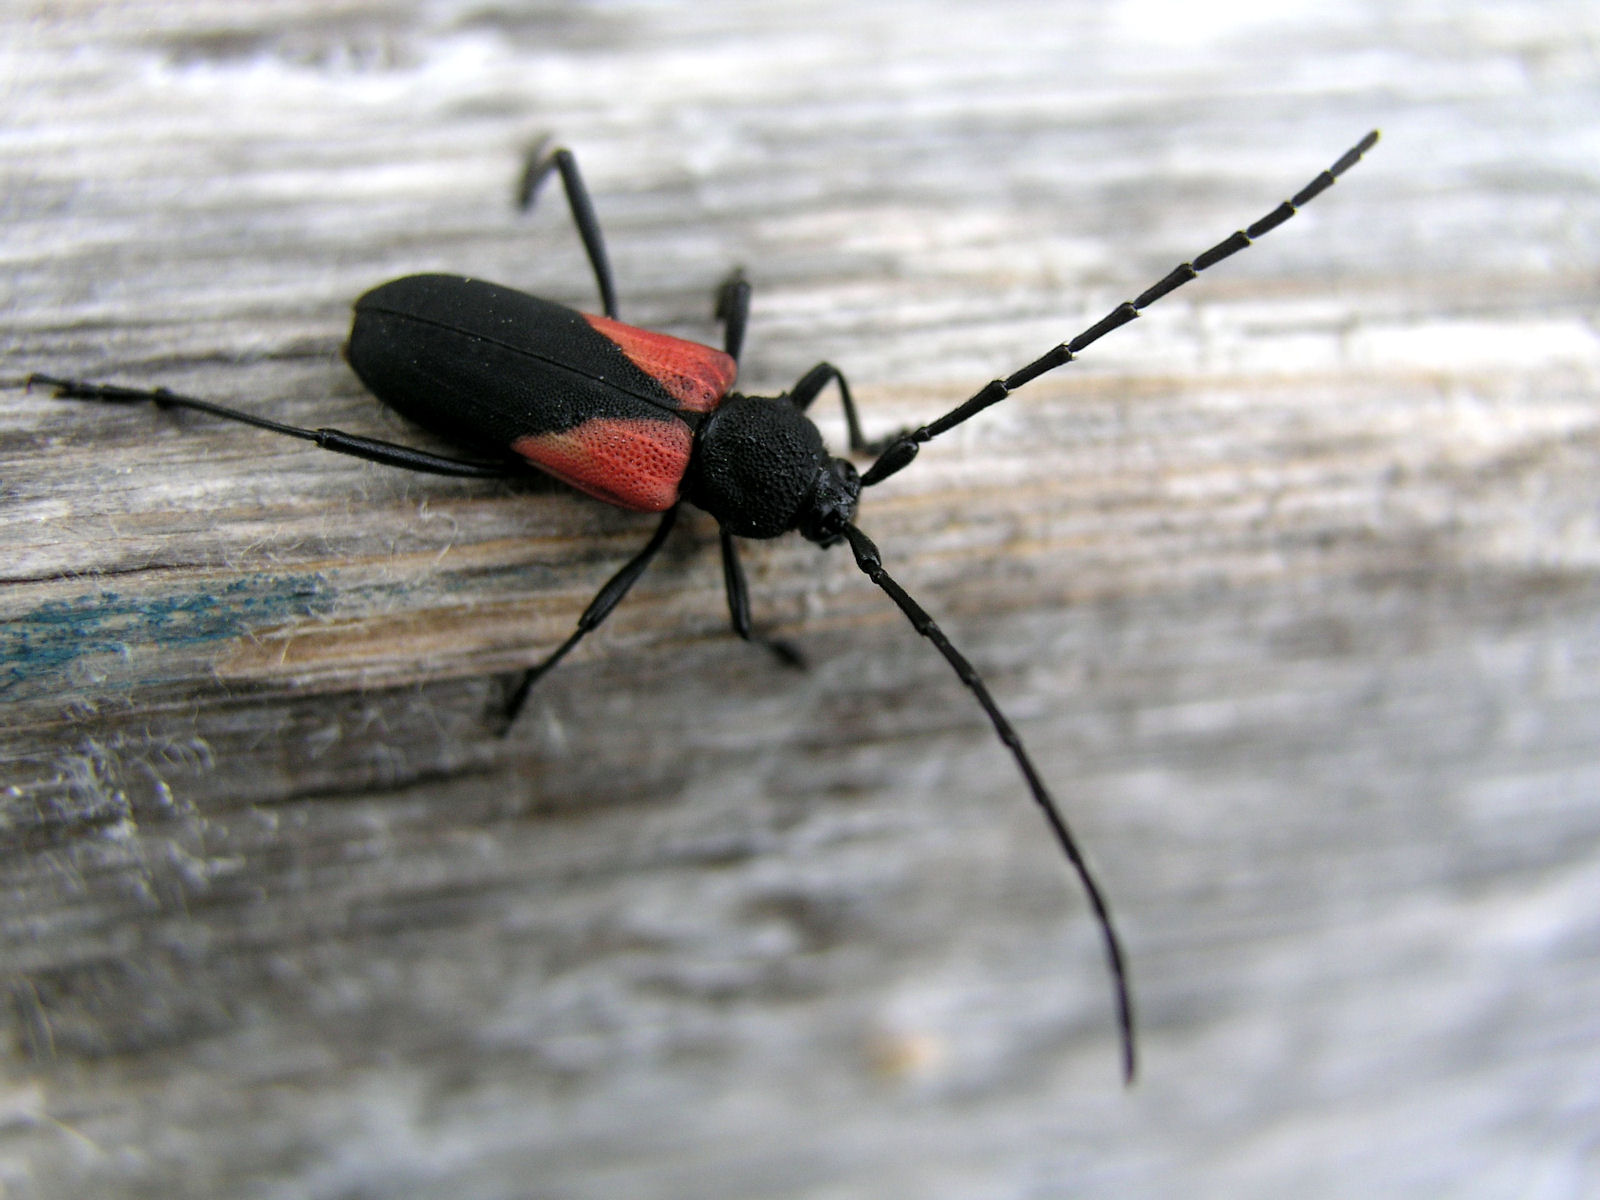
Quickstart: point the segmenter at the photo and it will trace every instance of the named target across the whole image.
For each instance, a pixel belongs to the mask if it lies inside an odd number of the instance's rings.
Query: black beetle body
[[[1038,376],[1072,361],[1080,351],[1205,270],[1280,225],[1352,167],[1379,138],[1375,130],[1288,200],[1169,274],[1083,331],[928,424],[872,444],[864,438],[847,382],[835,366],[820,362],[781,397],[750,397],[733,392],[751,292],[738,272],[719,291],[717,314],[724,322],[724,351],[617,321],[615,289],[598,221],[571,152],[535,150],[520,183],[519,199],[526,208],[547,176],[558,171],[599,288],[604,316],[594,316],[484,281],[446,275],[413,275],[378,286],[359,299],[346,357],[366,386],[384,402],[448,439],[497,457],[487,460],[450,457],[331,429],[303,429],[162,389],[144,390],[36,375],[31,381],[54,385],[61,396],[189,408],[318,443],[322,448],[406,469],[457,476],[506,477],[534,467],[625,510],[663,513],[652,539],[596,594],[567,640],[523,674],[504,707],[508,728],[536,682],[615,608],[664,544],[682,500],[703,508],[719,522],[728,603],[734,632],[797,665],[800,657],[786,643],[755,636],[734,537],[771,538],[793,530],[823,546],[847,539],[858,566],[938,649],[982,706],[1086,891],[1101,931],[1114,986],[1126,1079],[1135,1073],[1134,1023],[1123,953],[1100,889],[1024,746],[977,673],[930,617],[885,570],[877,548],[853,523],[860,492],[908,466],[922,444],[964,422]],[[805,410],[830,382],[837,384],[853,452],[878,454],[865,474],[828,452]]]

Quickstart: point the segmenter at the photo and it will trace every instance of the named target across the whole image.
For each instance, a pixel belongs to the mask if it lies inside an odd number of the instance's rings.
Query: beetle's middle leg
[[[675,522],[678,510],[676,505],[664,512],[656,530],[649,542],[604,585],[580,616],[575,631],[553,652],[542,661],[526,671],[507,701],[504,709],[505,731],[509,729],[524,705],[534,685],[566,655],[581,639],[602,623],[642,575],[663,545]]]
[[[753,633],[752,627],[747,583],[739,558],[735,538],[725,529],[721,529],[720,534],[726,593],[733,633],[745,641],[765,646],[783,665],[804,669],[805,661],[800,651],[787,641],[769,638]]]

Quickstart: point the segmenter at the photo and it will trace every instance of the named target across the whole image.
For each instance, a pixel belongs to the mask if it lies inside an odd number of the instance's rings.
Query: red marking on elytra
[[[661,512],[678,502],[680,485],[690,458],[693,432],[679,419],[595,418],[565,432],[523,436],[513,442],[510,449],[542,470],[593,497],[622,508],[642,512]]]
[[[582,314],[594,329],[616,345],[641,370],[661,384],[686,411],[705,413],[714,410],[731,388],[737,374],[737,364],[729,355],[698,343],[635,327],[601,316]]]

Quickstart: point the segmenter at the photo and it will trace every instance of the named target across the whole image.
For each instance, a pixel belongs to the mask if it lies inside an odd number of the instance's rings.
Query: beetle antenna
[[[1039,775],[1020,738],[968,660],[953,645],[927,612],[885,571],[877,546],[853,524],[845,524],[841,533],[849,542],[859,568],[896,603],[917,631],[933,643],[981,705],[1002,742],[1010,750],[1036,803],[1040,806],[1056,840],[1073,867],[1085,891],[1101,932],[1112,981],[1122,1050],[1124,1080],[1131,1085],[1136,1073],[1135,1029],[1131,998],[1123,951],[1106,902],[1069,827]]]
[[[1298,192],[1243,230],[1238,230],[1191,261],[1182,263],[1131,301],[1124,301],[1099,321],[1002,380],[993,380],[968,400],[935,421],[895,437],[861,478],[862,486],[874,485],[907,466],[915,457],[920,445],[973,417],[1028,382],[1075,359],[1079,352],[1111,331],[1137,318],[1145,309],[1212,266],[1248,246],[1289,219],[1359,161],[1380,137],[1375,129]]]

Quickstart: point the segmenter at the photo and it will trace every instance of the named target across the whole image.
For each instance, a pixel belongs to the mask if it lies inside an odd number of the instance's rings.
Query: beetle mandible
[[[961,424],[1037,377],[1074,360],[1082,350],[1213,265],[1280,225],[1358,162],[1379,138],[1374,130],[1288,200],[1197,256],[1082,331],[929,423],[874,442],[864,437],[846,377],[830,363],[818,363],[782,396],[757,398],[733,391],[752,291],[738,271],[720,287],[715,310],[724,327],[723,350],[623,324],[618,318],[615,286],[598,219],[572,152],[542,144],[531,154],[518,186],[518,203],[526,210],[549,175],[558,174],[599,289],[603,316],[590,315],[485,281],[448,275],[415,275],[384,283],[358,298],[346,358],[367,388],[384,403],[452,441],[493,452],[498,459],[448,457],[333,429],[292,426],[164,389],[139,389],[36,374],[28,382],[53,386],[60,397],[188,408],[313,442],[328,450],[395,467],[452,476],[507,478],[537,468],[596,498],[628,510],[663,514],[648,543],[599,590],[566,640],[519,678],[504,707],[508,728],[538,680],[613,611],[662,547],[684,501],[708,511],[719,523],[726,594],[733,631],[795,664],[799,656],[783,642],[755,635],[735,537],[772,538],[793,531],[825,547],[847,541],[858,566],[935,646],[982,707],[1084,888],[1100,930],[1113,987],[1124,1077],[1131,1082],[1137,1069],[1134,1019],[1124,953],[1102,892],[1020,738],[975,670],[921,606],[890,576],[874,543],[853,523],[860,493],[908,466],[922,444]],[[830,382],[838,388],[852,452],[877,456],[865,473],[830,453],[805,411]]]

